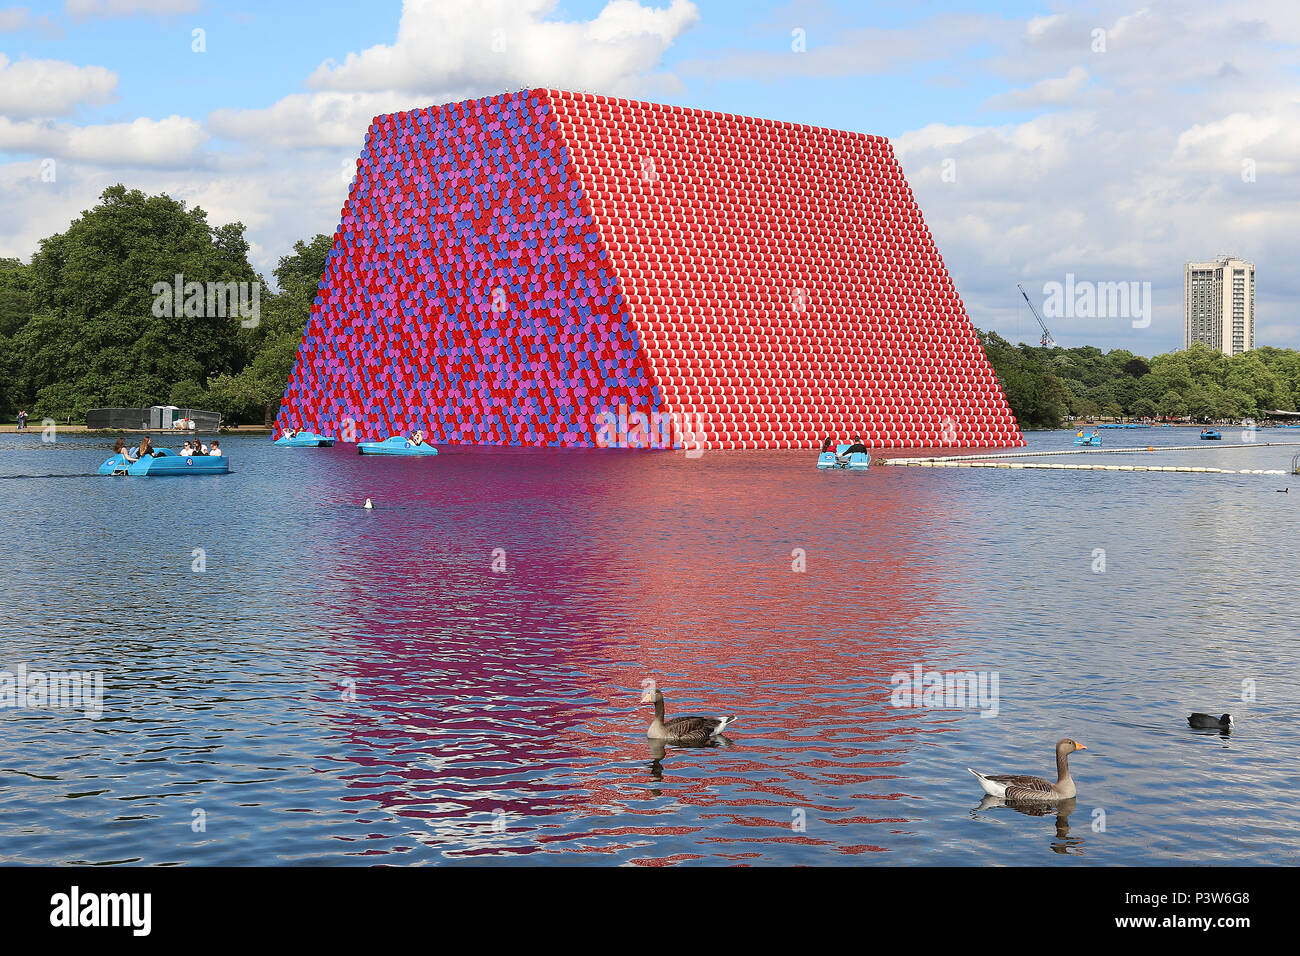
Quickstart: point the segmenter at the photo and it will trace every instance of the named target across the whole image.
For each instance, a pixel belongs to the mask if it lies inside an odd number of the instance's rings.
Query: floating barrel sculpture
[[[276,425],[368,439],[423,430],[431,443],[724,448],[805,448],[858,435],[871,447],[1020,447],[1022,436],[888,142],[881,137],[572,92],[529,91],[376,117],[369,130]]]

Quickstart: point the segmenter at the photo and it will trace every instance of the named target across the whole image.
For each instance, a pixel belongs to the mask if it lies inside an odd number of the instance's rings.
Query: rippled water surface
[[[436,459],[364,458],[352,449],[274,449],[265,438],[229,439],[230,476],[140,479],[93,476],[111,440],[0,435],[0,669],[103,671],[103,716],[46,706],[0,708],[0,860],[7,863],[288,864],[570,863],[1263,864],[1300,862],[1300,816],[1294,800],[1300,707],[1299,477],[898,468],[819,474],[809,452],[704,454],[448,449]],[[1090,748],[1073,758],[1078,801],[1040,816],[989,805],[966,768],[1051,775],[1054,740],[1071,734]],[[998,711],[891,707],[891,674],[922,670],[997,672]],[[725,747],[654,749],[644,736],[651,714],[638,700],[647,677],[665,692],[670,713],[738,714]],[[1149,453],[1142,461],[1289,470],[1294,447],[1242,447],[1232,430],[1219,448]],[[1193,430],[1110,432],[1106,446],[1196,444]],[[1235,714],[1231,736],[1187,728],[1190,710]],[[1069,448],[1068,433],[1029,435],[1031,450]],[[1300,429],[1259,434],[1260,439],[1300,441]],[[1137,461],[1093,454],[1054,461]]]

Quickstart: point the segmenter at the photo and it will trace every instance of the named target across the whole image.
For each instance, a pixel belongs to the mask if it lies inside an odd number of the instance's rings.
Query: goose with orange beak
[[[1040,777],[1025,775],[985,775],[968,768],[977,778],[981,786],[988,795],[1002,798],[1008,802],[1025,801],[1045,801],[1054,802],[1076,797],[1076,787],[1069,770],[1068,757],[1071,753],[1087,750],[1087,747],[1070,738],[1065,738],[1058,741],[1055,748],[1058,779],[1054,784]]]
[[[647,738],[678,744],[704,744],[721,735],[728,725],[735,720],[734,716],[715,717],[693,716],[680,716],[664,720],[664,697],[660,691],[647,686],[641,698],[643,704],[653,703],[655,716],[647,731]]]

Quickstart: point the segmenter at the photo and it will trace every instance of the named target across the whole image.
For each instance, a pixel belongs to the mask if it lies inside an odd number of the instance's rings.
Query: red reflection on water
[[[896,771],[926,734],[945,731],[944,720],[888,706],[889,676],[943,650],[934,623],[966,556],[941,552],[926,534],[947,508],[924,484],[896,480],[884,467],[864,474],[818,474],[808,456],[717,454],[693,461],[679,455],[532,451],[522,455],[440,455],[436,472],[362,464],[344,469],[342,498],[360,500],[364,489],[381,487],[383,506],[335,527],[346,561],[333,570],[336,625],[367,648],[340,666],[355,678],[359,700],[334,721],[355,771],[343,776],[358,800],[451,829],[463,822],[479,842],[441,831],[430,839],[462,853],[530,852],[539,848],[614,853],[663,834],[695,834],[700,842],[831,843],[789,831],[789,822],[743,812],[746,808],[798,806],[850,827],[906,822],[906,816],[844,812],[869,799],[900,800],[907,787]],[[738,713],[731,750],[686,751],[672,747],[656,762],[643,735],[652,713],[637,703],[646,677],[659,683],[675,712]],[[549,833],[536,819],[577,811],[590,818],[635,812],[643,824]],[[682,804],[708,809],[707,820],[732,834],[719,837],[679,823]],[[500,845],[500,811],[508,833],[521,821],[544,828],[527,844]],[[865,841],[835,846],[846,854],[880,849]],[[564,845],[577,840],[623,841],[599,848]],[[497,549],[506,556],[506,572],[491,571]],[[851,789],[816,801],[809,784],[821,791]],[[675,772],[677,765],[697,771],[688,781]]]

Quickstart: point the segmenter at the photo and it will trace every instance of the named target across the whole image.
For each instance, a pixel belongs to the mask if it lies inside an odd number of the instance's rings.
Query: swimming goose
[[[1054,784],[1042,778],[1025,775],[984,775],[969,768],[969,772],[975,775],[986,794],[1003,798],[1008,801],[1058,801],[1076,797],[1076,786],[1070,775],[1068,765],[1068,754],[1088,748],[1069,738],[1059,740],[1055,747],[1058,779]]]
[[[1230,714],[1224,714],[1218,718],[1202,713],[1192,713],[1188,718],[1188,723],[1192,728],[1205,729],[1230,729],[1235,725]]]
[[[720,735],[727,726],[735,720],[735,716],[727,716],[719,718],[696,716],[678,716],[666,721],[664,719],[664,698],[661,691],[646,689],[641,699],[641,704],[654,703],[655,716],[647,731],[647,738],[682,744],[706,743]]]

